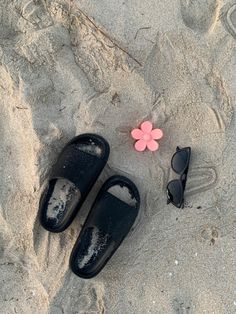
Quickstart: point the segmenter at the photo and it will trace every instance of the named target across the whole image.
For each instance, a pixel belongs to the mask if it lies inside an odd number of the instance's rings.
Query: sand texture
[[[101,0],[97,1],[73,0],[0,0],[0,136],[1,140],[0,159],[0,314],[104,314],[214,314],[236,314],[236,133],[236,0],[226,0]],[[91,205],[102,183],[114,173],[126,175],[137,184],[142,198],[141,212],[134,227],[119,249],[101,273],[93,280],[82,280],[71,273],[68,266],[70,253]],[[109,141],[111,149],[108,165],[72,225],[62,234],[48,233],[38,225],[38,202],[50,169],[64,145],[74,136],[85,132],[99,133]],[[177,146],[192,146],[192,157],[187,185],[185,209],[178,209],[166,204],[166,183],[176,175],[170,170],[170,159]],[[151,120],[157,128],[163,129],[164,135],[158,152],[135,153],[130,131],[146,119]]]

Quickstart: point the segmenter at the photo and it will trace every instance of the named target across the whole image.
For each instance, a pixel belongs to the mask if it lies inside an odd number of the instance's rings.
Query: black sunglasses
[[[186,185],[189,166],[191,154],[191,148],[189,147],[184,148],[180,149],[181,148],[177,147],[176,151],[172,158],[171,162],[171,166],[173,170],[174,171],[181,176],[179,177],[181,178],[170,181],[167,186],[167,204],[171,203],[178,208],[184,207],[184,193]]]

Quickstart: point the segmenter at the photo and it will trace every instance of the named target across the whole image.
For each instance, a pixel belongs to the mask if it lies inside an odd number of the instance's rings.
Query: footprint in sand
[[[104,294],[104,289],[103,284],[89,281],[87,282],[80,281],[80,283],[78,286],[78,278],[71,273],[67,273],[65,277],[64,285],[64,289],[59,293],[55,297],[51,306],[49,310],[49,314],[74,313],[82,314],[87,313],[95,313],[100,314],[105,313]]]
[[[89,81],[97,92],[103,92],[108,91],[111,85],[111,81],[112,73],[119,67],[123,67],[126,63],[124,54],[120,52],[118,48],[100,31],[82,13],[73,18],[71,25],[70,36],[76,62],[86,75]]]
[[[185,302],[182,300],[178,298],[176,298],[175,300],[174,298],[173,305],[174,313],[179,314],[189,314],[191,309],[190,302],[189,300],[185,301]]]
[[[202,33],[209,33],[213,31],[217,22],[220,11],[220,6],[221,0],[180,0],[182,17],[185,25],[190,28],[197,32]]]
[[[225,19],[225,23],[228,30],[235,39],[236,39],[236,4],[235,4],[227,11],[224,21]]]
[[[20,10],[22,18],[32,24],[35,29],[42,29],[48,27],[52,25],[52,20],[46,9],[46,5],[45,5],[44,1],[36,1],[38,2],[31,0],[24,0],[21,4]]]
[[[192,195],[200,193],[208,190],[212,188],[216,185],[218,179],[217,175],[217,171],[215,167],[211,166],[212,167],[201,167],[195,168],[190,170],[189,175],[188,183],[187,186],[186,191],[188,195]]]
[[[201,230],[200,237],[200,241],[202,241],[208,243],[210,245],[214,245],[220,236],[220,229],[214,226],[207,225]]]

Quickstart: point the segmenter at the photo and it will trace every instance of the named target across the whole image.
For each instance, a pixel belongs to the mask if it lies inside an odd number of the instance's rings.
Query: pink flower
[[[154,151],[158,150],[159,144],[155,141],[162,138],[163,136],[163,131],[160,129],[153,129],[153,125],[150,121],[146,121],[141,124],[141,125],[140,129],[133,129],[131,133],[132,137],[137,141],[135,144],[135,149],[138,151],[144,151],[147,147],[150,151]]]

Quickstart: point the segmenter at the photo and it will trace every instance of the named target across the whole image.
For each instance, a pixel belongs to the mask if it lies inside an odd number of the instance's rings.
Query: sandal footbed
[[[80,277],[85,278],[91,278],[99,273],[120,245],[130,230],[133,225],[138,213],[140,205],[140,197],[137,189],[133,182],[126,178],[121,176],[113,176],[105,182],[98,195],[92,207],[84,225],[73,249],[70,260],[70,265],[73,272]],[[130,205],[120,199],[107,191],[115,185],[127,188],[135,201],[135,205]]]
[[[110,148],[109,150],[109,145],[105,139],[98,135],[94,134],[82,134],[71,140],[63,149],[51,171],[47,187],[42,194],[39,207],[40,215],[40,222],[45,229],[52,232],[62,232],[70,225],[91,189],[98,178],[108,159]],[[68,196],[72,197],[79,196],[77,204],[73,204],[73,208],[67,210],[67,206],[64,212],[60,214],[60,219],[48,219],[47,213],[49,205],[49,201],[52,196],[57,181],[63,179],[71,183],[71,187],[75,192]],[[98,149],[98,154],[92,154],[84,149],[91,146],[93,150]]]

